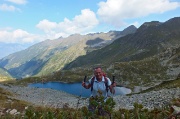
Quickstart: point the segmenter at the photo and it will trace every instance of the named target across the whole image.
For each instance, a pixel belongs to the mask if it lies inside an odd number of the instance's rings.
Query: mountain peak
[[[180,17],[175,17],[171,19],[170,19],[163,24],[166,24],[167,26],[176,27],[179,23],[180,25]]]
[[[134,25],[130,25],[130,26],[126,28],[121,32],[124,34],[126,34],[135,33],[137,29]]]
[[[139,27],[138,31],[141,31],[139,32],[146,30],[144,29],[148,29],[150,27],[156,27],[162,24],[161,22],[157,21],[153,21],[149,22],[146,22]]]

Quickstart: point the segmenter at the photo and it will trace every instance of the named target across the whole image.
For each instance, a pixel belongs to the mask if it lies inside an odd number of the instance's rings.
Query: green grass
[[[157,83],[161,83],[162,81],[166,81],[174,78],[166,74],[168,67],[164,66],[162,66],[159,62],[158,58],[150,58],[138,61],[124,62],[117,62],[109,66],[101,64],[98,64],[102,66],[104,71],[111,80],[113,75],[115,75],[115,80],[117,84],[118,85],[128,87],[132,89],[133,90],[135,85],[136,86],[141,86],[150,87]],[[93,68],[97,65],[93,65],[89,67],[86,67],[76,68],[69,70],[63,70],[56,72],[55,72],[50,75],[45,75],[45,74],[41,76],[26,78],[22,80],[18,80],[15,84],[23,85],[27,85],[29,83],[33,83],[42,82],[42,80],[47,81],[57,81],[70,83],[75,82],[82,82],[86,74],[88,80],[90,78],[93,76]]]

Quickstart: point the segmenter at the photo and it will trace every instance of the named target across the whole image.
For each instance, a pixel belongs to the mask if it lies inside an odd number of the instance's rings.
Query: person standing
[[[116,93],[115,92],[114,88],[116,85],[116,83],[114,82],[112,83],[110,79],[104,75],[104,72],[103,72],[101,67],[96,67],[94,70],[94,77],[91,78],[88,82],[88,84],[85,83],[87,82],[82,82],[82,86],[86,89],[92,88],[91,89],[91,97],[99,96],[99,95],[98,91],[102,92],[102,96],[104,97],[105,100],[108,96],[108,93],[109,89],[112,94]]]

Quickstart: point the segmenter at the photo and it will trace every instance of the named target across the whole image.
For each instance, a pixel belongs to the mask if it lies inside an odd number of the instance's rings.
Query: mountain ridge
[[[65,38],[60,37],[60,38],[53,40],[46,40],[36,44],[22,51],[17,52],[10,55],[1,59],[0,60],[0,66],[3,67],[8,70],[11,74],[13,76],[18,78],[19,77],[26,77],[35,75],[39,73],[43,68],[51,59],[51,57],[53,61],[53,57],[58,58],[54,55],[61,53],[62,53],[72,47],[79,43],[81,43],[84,41],[86,41],[84,45],[85,46],[87,46],[87,49],[83,49],[86,51],[91,48],[89,46],[91,45],[86,44],[88,40],[96,40],[101,39],[101,41],[104,41],[100,47],[103,47],[112,42],[105,42],[107,41],[113,40],[117,38],[115,37],[120,37],[126,35],[126,34],[125,30],[121,35],[121,31],[113,32],[112,30],[111,32],[103,33],[97,33],[84,35],[76,34],[70,35],[69,37]],[[57,68],[55,67],[49,70],[52,71],[52,72],[60,69]],[[96,50],[97,48],[98,47],[93,47],[92,49],[87,52],[91,52],[91,50]],[[74,59],[70,59],[71,62]],[[64,55],[65,57],[68,55]],[[136,30],[135,27],[134,30]]]
[[[7,70],[12,76],[17,78],[33,76],[37,76],[48,75],[55,72],[62,70],[67,70],[78,67],[85,67],[94,65],[99,64],[111,65],[115,62],[122,62],[137,61],[152,57],[155,55],[157,55],[169,47],[179,44],[180,34],[180,28],[177,26],[180,26],[180,17],[176,17],[168,20],[164,23],[156,21],[146,22],[138,28],[131,26],[128,27],[122,31],[110,31],[106,33],[91,33],[86,35],[74,34],[66,38],[61,37],[57,39],[53,40],[49,40],[43,41],[32,46],[27,49],[18,52],[10,55],[0,60],[0,66]]]
[[[157,22],[151,22],[142,24],[137,30],[134,34],[131,34],[123,37],[116,40],[105,48],[103,50],[103,48],[97,51],[92,52],[87,55],[83,57],[80,57],[72,62],[68,65],[66,65],[64,69],[68,69],[85,65],[92,64],[101,63],[110,64],[113,62],[118,62],[122,61],[122,62],[126,61],[141,60],[141,59],[155,55],[163,50],[168,47],[177,44],[179,44],[180,32],[180,28],[177,26],[180,26],[180,17],[176,17],[178,18],[173,18],[163,23]]]

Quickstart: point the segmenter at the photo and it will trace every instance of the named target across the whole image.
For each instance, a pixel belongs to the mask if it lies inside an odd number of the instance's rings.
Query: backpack
[[[103,73],[103,74],[105,81],[104,81],[106,88],[107,93],[109,89],[108,83],[108,80],[105,73]],[[91,82],[91,93],[93,90],[93,86],[95,78],[95,77],[96,76],[92,77]]]

